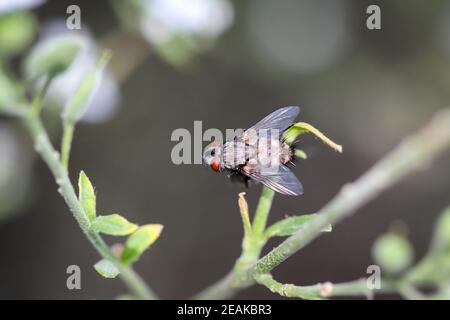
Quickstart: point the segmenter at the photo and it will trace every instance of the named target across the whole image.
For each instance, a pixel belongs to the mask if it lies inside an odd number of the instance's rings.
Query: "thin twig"
[[[262,192],[255,215],[252,229],[244,233],[244,238],[242,244],[242,252],[240,256],[237,260],[232,270],[220,281],[196,295],[192,299],[219,299],[223,297],[229,297],[242,288],[246,286],[248,281],[254,281],[247,274],[248,269],[258,261],[263,247],[266,241],[264,236],[264,232],[274,195],[274,191],[264,186]],[[247,207],[243,194],[239,194],[239,205],[242,213],[242,207]]]
[[[54,177],[59,188],[59,191],[88,239],[102,257],[109,260],[115,264],[120,271],[120,276],[135,297],[141,299],[156,299],[155,295],[145,283],[134,271],[131,267],[123,266],[114,255],[99,234],[90,230],[90,222],[76,195],[75,191],[71,183],[66,169],[59,160],[59,155],[52,145],[38,115],[32,109],[31,108],[29,113],[22,118],[23,122],[35,144],[35,148],[50,169]]]
[[[257,207],[253,224],[253,232],[257,235],[262,235],[265,229],[267,222],[268,217],[271,207],[275,193],[274,191],[266,187],[263,187],[260,199]]]
[[[446,149],[450,143],[450,110],[445,110],[438,113],[428,125],[416,134],[406,139],[402,143],[357,180],[343,187],[339,193],[323,208],[318,213],[317,218],[313,220],[302,230],[287,239],[257,262],[252,271],[253,274],[268,273],[282,262],[320,235],[320,231],[328,224],[334,224],[351,215],[358,209],[409,174],[424,167],[439,153]]]
[[[325,298],[341,296],[366,296],[367,298],[371,298],[375,292],[380,293],[392,293],[398,290],[397,285],[386,281],[382,283],[379,289],[369,289],[365,279],[363,278],[357,280],[341,283],[334,283],[328,282],[307,286],[298,286],[291,284],[283,284],[273,279],[273,277],[269,274],[263,274],[255,276],[255,278],[258,283],[267,287],[271,291],[286,297],[293,297],[305,299],[315,299],[319,297]]]
[[[422,168],[431,162],[435,157],[450,145],[450,110],[446,109],[437,113],[429,124],[417,133],[406,139],[398,146],[356,181],[345,186],[341,190],[333,199],[318,212],[317,218],[309,222],[298,232],[288,238],[262,258],[257,261],[254,265],[243,270],[239,270],[239,274],[237,277],[235,268],[224,278],[195,297],[199,299],[221,299],[229,297],[239,290],[246,288],[254,284],[254,277],[268,273],[296,252],[301,249],[321,234],[321,230],[328,224],[334,225],[343,219],[353,214],[360,208],[406,176]],[[242,278],[242,282],[235,281]]]

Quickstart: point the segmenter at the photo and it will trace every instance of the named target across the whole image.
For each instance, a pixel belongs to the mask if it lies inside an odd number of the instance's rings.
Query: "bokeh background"
[[[142,1],[145,10],[133,10],[136,1],[22,1],[0,0],[0,15],[14,11],[27,12],[32,18],[30,32],[24,23],[12,30],[18,34],[29,32],[34,44],[60,33],[81,33],[89,47],[67,76],[52,85],[46,113],[46,123],[56,145],[60,134],[58,111],[71,88],[96,60],[95,54],[103,48],[112,48],[113,58],[108,73],[84,120],[77,128],[70,167],[73,183],[80,170],[85,170],[96,186],[99,213],[120,213],[139,224],[160,223],[166,226],[159,241],[134,267],[162,298],[186,298],[220,278],[230,269],[240,252],[242,230],[236,195],[244,189],[201,165],[174,165],[171,160],[171,133],[178,128],[193,130],[193,120],[203,120],[203,129],[247,127],[280,106],[301,105],[300,119],[313,124],[344,147],[344,154],[337,154],[317,140],[305,136],[300,145],[309,155],[308,161],[301,161],[294,170],[304,184],[305,194],[300,197],[276,196],[270,218],[271,223],[291,214],[313,213],[320,208],[347,182],[354,180],[410,133],[427,121],[435,111],[450,104],[450,2],[330,0],[176,1]],[[92,266],[99,258],[81,232],[56,190],[54,181],[45,165],[35,156],[31,143],[20,125],[10,118],[0,116],[0,299],[59,299],[114,298],[126,290],[120,280],[109,280],[98,276]],[[436,217],[449,203],[450,189],[449,152],[426,170],[408,178],[318,239],[273,271],[279,281],[306,285],[322,281],[345,281],[364,276],[368,265],[372,264],[371,247],[376,237],[393,226],[401,224],[414,246],[418,260],[426,251]],[[75,3],[82,9],[82,31],[72,31],[65,28],[66,8]],[[73,264],[80,265],[82,272],[82,290],[66,289],[66,267]],[[382,30],[368,30],[366,9],[372,3],[381,7]],[[265,288],[255,286],[238,294],[237,298],[279,299]],[[29,51],[28,47],[10,61],[11,67],[20,76],[22,57]],[[259,186],[246,190],[251,208],[255,208],[260,191]],[[281,240],[269,242],[267,251]]]

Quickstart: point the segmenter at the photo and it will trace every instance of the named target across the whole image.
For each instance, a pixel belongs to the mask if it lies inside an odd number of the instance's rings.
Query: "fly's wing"
[[[289,107],[284,107],[277,110],[273,112],[267,116],[250,128],[243,133],[245,138],[246,133],[250,132],[257,133],[261,130],[277,130],[280,135],[289,127],[293,124],[295,119],[298,115],[301,109],[297,106],[287,106]]]
[[[258,172],[245,172],[245,166],[242,170],[242,173],[247,176],[273,190],[282,194],[295,196],[303,194],[303,187],[301,183],[293,173],[288,167],[284,165],[278,166],[278,170],[274,171],[273,168],[263,168]]]

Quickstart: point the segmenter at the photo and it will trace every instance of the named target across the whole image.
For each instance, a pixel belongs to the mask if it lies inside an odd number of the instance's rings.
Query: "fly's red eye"
[[[215,160],[213,160],[210,164],[211,169],[215,171],[219,171],[220,167],[220,165],[219,161]]]

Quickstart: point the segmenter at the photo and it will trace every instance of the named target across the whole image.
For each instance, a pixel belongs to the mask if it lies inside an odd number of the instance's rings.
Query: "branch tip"
[[[333,283],[329,282],[326,282],[320,285],[320,292],[321,296],[326,297],[331,296],[333,291],[334,287]]]
[[[244,228],[245,236],[247,237],[251,235],[251,225],[249,215],[248,204],[244,196],[245,196],[246,192],[242,192],[237,196],[239,196],[238,203],[241,215],[242,221]]]

